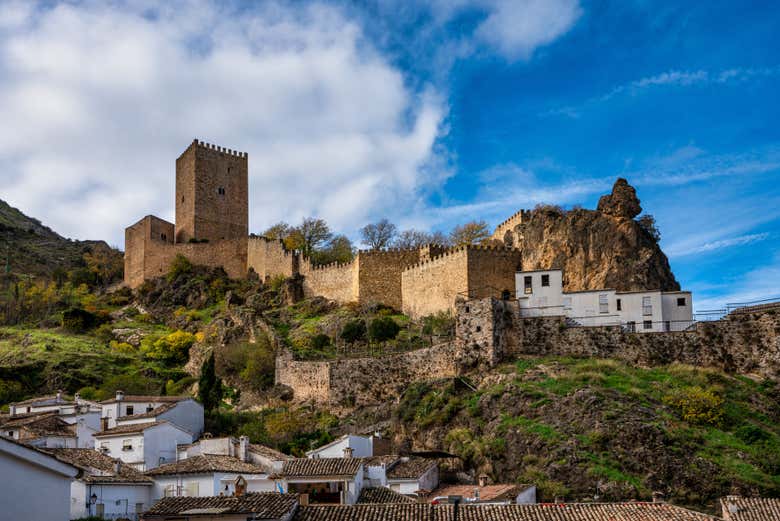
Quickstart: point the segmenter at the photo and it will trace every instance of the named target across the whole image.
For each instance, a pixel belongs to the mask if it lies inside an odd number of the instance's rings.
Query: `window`
[[[599,312],[602,313],[608,313],[608,294],[599,294]]]
[[[130,416],[134,414],[134,407],[132,406],[127,406],[126,409],[126,415]]]
[[[160,239],[164,241],[167,240],[167,237],[165,233],[161,233],[160,235]]]
[[[151,412],[154,409],[152,405],[148,405],[146,408],[146,413],[147,413]]]
[[[563,302],[563,306],[564,310],[571,310],[572,308],[572,298],[570,297],[564,297]]]
[[[132,439],[124,439],[122,442],[122,450],[125,451],[129,451],[133,450]]]
[[[135,506],[135,510],[136,514],[140,514],[144,512],[144,503],[136,503]]]
[[[185,199],[183,195],[181,198],[181,202],[184,203]]]
[[[191,482],[186,484],[185,493],[184,495],[190,497],[198,497],[199,493],[199,483],[197,482]]]
[[[634,321],[630,321],[628,322],[627,323],[627,330],[632,333],[636,331],[636,324]]]
[[[686,306],[686,298],[684,297],[681,297],[677,298],[677,305],[678,307],[682,307]]]
[[[643,329],[647,330],[648,329],[652,329],[652,321],[646,320],[644,321],[643,322]]]
[[[476,326],[476,332],[481,332],[481,326]]]
[[[164,493],[164,497],[174,497],[176,492],[176,487],[174,484],[170,484],[165,486]]]
[[[543,274],[541,277],[541,286],[544,287],[549,287],[550,283],[549,278],[549,274]]]
[[[465,309],[465,313],[469,313],[470,311],[470,310],[469,306],[466,306]]]
[[[668,332],[671,331],[670,321],[665,321],[664,324],[664,331]]]
[[[528,294],[532,293],[532,277],[530,276],[525,276],[524,279],[524,294]]]
[[[642,298],[643,315],[653,315],[651,297],[647,296]]]
[[[108,453],[110,451],[110,447],[109,442],[108,442],[105,441],[100,443],[100,451],[104,453]]]
[[[8,437],[12,437],[13,439],[14,435],[14,431],[8,431],[7,434]]]
[[[622,302],[620,298],[616,299],[616,310],[618,311],[622,311]]]
[[[219,195],[225,195],[226,192],[224,187],[219,187],[217,191]]]

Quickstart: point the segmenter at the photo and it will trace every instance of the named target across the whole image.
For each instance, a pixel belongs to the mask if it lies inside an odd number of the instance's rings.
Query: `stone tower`
[[[244,238],[248,236],[248,154],[201,142],[196,139],[176,160],[176,197],[175,242],[182,243],[207,240],[211,242],[223,239]]]

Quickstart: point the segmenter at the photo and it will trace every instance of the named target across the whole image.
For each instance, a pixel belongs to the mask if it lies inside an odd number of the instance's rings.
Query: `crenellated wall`
[[[419,261],[420,255],[420,249],[392,249],[388,250],[382,250],[362,251],[358,253],[357,261],[358,267],[358,300],[362,303],[381,303],[398,310],[402,309],[402,274],[403,270]]]
[[[519,245],[516,239],[515,228],[519,225],[528,220],[530,214],[530,210],[521,209],[498,225],[490,238],[503,242],[506,247],[518,247]]]
[[[253,236],[248,238],[247,259],[248,268],[252,268],[259,276],[261,280],[265,281],[276,276],[292,277],[298,270],[298,255],[293,251],[287,250],[281,240],[275,239],[271,239],[261,236]]]
[[[312,266],[307,258],[301,261],[300,274],[304,277],[303,281],[304,297],[309,298],[315,296],[321,296],[342,303],[358,301],[358,272],[359,257],[349,263],[336,263],[320,266]]]

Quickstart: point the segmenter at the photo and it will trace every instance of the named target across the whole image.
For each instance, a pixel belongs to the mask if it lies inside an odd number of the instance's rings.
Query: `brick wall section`
[[[398,310],[402,310],[402,274],[403,270],[419,261],[420,255],[420,249],[407,250],[361,251],[358,255],[358,300],[362,303],[381,303]]]
[[[256,236],[251,236],[248,241],[248,245],[247,258],[248,268],[252,268],[260,277],[263,281],[281,275],[285,277],[291,277],[298,271],[298,257],[295,252],[286,250],[281,240],[272,239]]]
[[[358,301],[358,286],[359,258],[347,264],[335,263],[323,266],[312,266],[307,259],[302,260],[300,273],[304,276],[303,284],[305,297],[321,296],[342,303]]]
[[[468,289],[468,256],[467,249],[461,247],[446,252],[427,261],[421,262],[402,272],[402,309],[404,313],[412,317],[417,318],[435,313],[442,310],[454,310],[455,299],[459,295],[466,296]]]
[[[458,316],[457,337],[464,340],[464,346],[472,351],[471,357],[481,357],[481,363],[492,364],[499,358],[520,355],[551,355],[614,358],[642,366],[664,365],[676,362],[705,367],[712,367],[728,372],[744,374],[754,373],[769,378],[780,379],[780,312],[751,313],[730,315],[719,321],[698,323],[695,330],[683,332],[655,333],[628,333],[617,327],[566,327],[563,317],[521,318],[516,301],[487,303],[491,298],[459,304],[470,307],[472,318],[463,320]],[[483,344],[491,338],[493,343],[493,352]]]

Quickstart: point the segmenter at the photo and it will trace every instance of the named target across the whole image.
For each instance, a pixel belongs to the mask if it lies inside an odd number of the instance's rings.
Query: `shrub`
[[[24,392],[23,386],[20,382],[11,380],[0,380],[0,404],[6,404],[18,400],[23,396]]]
[[[119,342],[115,340],[111,340],[109,343],[109,347],[113,350],[122,353],[127,354],[134,353],[137,349],[132,345],[125,342]]]
[[[717,425],[721,423],[724,414],[723,405],[724,399],[711,389],[705,389],[699,386],[692,386],[678,390],[664,398],[665,403],[678,410],[683,420],[696,424],[706,424]]]
[[[359,319],[353,320],[346,323],[343,328],[340,335],[341,339],[350,344],[365,340],[367,331],[365,320]]]
[[[142,344],[147,358],[159,360],[172,364],[185,364],[189,357],[189,350],[195,340],[195,335],[191,333],[179,330],[155,340],[149,348],[148,342]]]
[[[171,282],[181,275],[192,273],[193,267],[192,263],[182,254],[177,254],[171,263],[167,277],[168,282]]]
[[[84,333],[94,328],[102,323],[106,318],[81,308],[72,308],[62,312],[62,327],[68,331],[75,333]]]
[[[758,443],[770,439],[771,435],[759,427],[752,424],[748,424],[738,428],[735,432],[735,436],[744,442],[750,445]]]
[[[327,335],[320,333],[321,334],[314,335],[311,339],[311,345],[313,349],[318,350],[322,350],[326,348],[331,345],[330,337]]]
[[[380,342],[394,339],[400,331],[400,326],[390,317],[379,317],[372,320],[368,328],[368,335],[371,340]]]
[[[661,237],[660,231],[658,229],[654,217],[650,214],[644,214],[637,219],[637,222],[642,229],[656,242],[659,242]]]
[[[447,311],[441,311],[435,314],[427,316],[422,318],[423,326],[423,333],[427,335],[450,336],[454,333],[455,323],[454,317]]]

